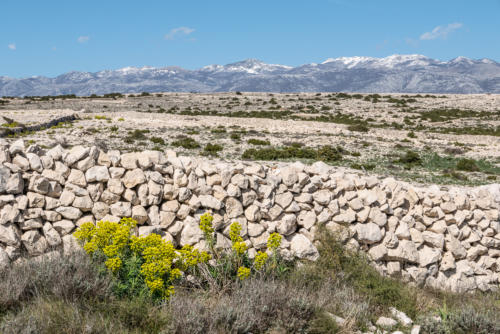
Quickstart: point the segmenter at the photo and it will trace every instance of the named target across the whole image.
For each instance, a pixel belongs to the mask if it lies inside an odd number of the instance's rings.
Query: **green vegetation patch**
[[[270,145],[270,141],[268,140],[264,140],[252,138],[252,139],[247,140],[247,143],[252,145],[261,146],[266,146]]]
[[[434,122],[443,122],[457,119],[472,118],[495,118],[500,116],[500,112],[492,112],[480,111],[466,110],[454,108],[450,109],[444,108],[439,109],[434,109],[429,111],[421,112],[420,114],[420,118],[427,121]]]
[[[292,145],[294,146],[272,147],[261,148],[257,149],[253,148],[245,150],[242,155],[242,159],[253,160],[278,160],[301,159],[330,162],[342,160],[342,149],[333,147],[329,145],[326,145],[318,148],[302,147],[298,145]]]
[[[177,147],[181,147],[187,149],[195,149],[200,148],[200,144],[194,139],[193,138],[181,135],[177,137],[178,139],[172,142],[172,146]]]

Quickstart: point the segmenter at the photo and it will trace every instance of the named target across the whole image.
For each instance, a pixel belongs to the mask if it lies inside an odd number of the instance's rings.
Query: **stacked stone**
[[[265,247],[269,235],[275,231],[284,236],[280,251],[285,257],[315,260],[319,256],[315,244],[321,224],[339,234],[349,248],[367,251],[377,269],[387,275],[396,275],[413,282],[456,291],[489,290],[496,287],[500,278],[500,228],[498,218],[498,204],[488,191],[451,193],[432,188],[416,189],[390,178],[381,181],[377,178],[346,174],[320,162],[307,166],[301,163],[270,165],[246,162],[229,163],[189,157],[177,157],[175,152],[147,151],[121,154],[117,151],[104,152],[95,147],[76,146],[68,150],[60,146],[45,150],[35,145],[26,148],[22,139],[9,146],[4,143],[0,148],[0,263],[4,266],[28,256],[33,257],[68,253],[77,246],[71,234],[82,223],[104,220],[117,221],[122,217],[131,217],[138,221],[137,233],[141,236],[156,232],[179,247],[189,244],[199,248],[207,247],[198,223],[200,215],[207,211],[213,212],[217,248],[230,248],[229,225],[236,220],[242,225],[242,233],[251,256]]]

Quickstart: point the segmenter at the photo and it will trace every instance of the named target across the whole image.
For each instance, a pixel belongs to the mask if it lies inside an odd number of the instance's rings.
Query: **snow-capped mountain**
[[[350,57],[330,58],[318,64],[314,63],[294,67],[276,64],[268,64],[256,59],[250,59],[225,65],[210,65],[192,71],[173,66],[161,68],[147,67],[128,67],[116,70],[106,70],[94,73],[86,72],[69,72],[53,78],[39,76],[19,79],[0,76],[0,96],[33,96],[71,94],[82,95],[99,94],[115,92],[127,93],[150,92],[193,92],[250,91],[295,92],[332,91],[357,92],[446,93],[500,93],[500,63],[489,59],[476,60],[463,57],[458,57],[449,61],[442,61],[419,55],[394,55],[383,58],[365,57]]]

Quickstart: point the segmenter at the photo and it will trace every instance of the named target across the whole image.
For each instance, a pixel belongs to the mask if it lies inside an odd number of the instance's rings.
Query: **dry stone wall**
[[[265,247],[269,233],[278,232],[285,237],[280,250],[285,257],[315,260],[319,256],[316,246],[319,225],[338,233],[348,247],[365,251],[380,272],[420,284],[459,292],[496,289],[500,280],[500,258],[499,185],[473,189],[458,188],[441,191],[438,187],[416,188],[390,178],[382,179],[372,176],[349,174],[319,162],[309,165],[299,163],[270,165],[248,162],[220,162],[188,157],[177,157],[175,152],[144,151],[136,153],[104,152],[95,147],[77,146],[67,150],[60,146],[45,150],[35,145],[26,147],[22,139],[10,144],[0,143],[0,262],[2,267],[26,258],[69,253],[77,246],[71,234],[83,222],[104,220],[117,221],[122,217],[132,217],[139,222],[138,234],[158,233],[178,246],[189,244],[202,248],[206,245],[198,223],[199,215],[207,211],[212,212],[217,233],[217,247],[229,247],[228,230],[230,223],[237,221],[242,225],[244,237],[251,256]]]

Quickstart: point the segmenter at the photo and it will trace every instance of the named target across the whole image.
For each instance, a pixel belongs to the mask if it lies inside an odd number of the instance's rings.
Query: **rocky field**
[[[7,141],[19,136],[45,147],[51,147],[58,143],[68,146],[97,144],[100,148],[133,151],[148,149],[173,149],[182,155],[206,155],[233,160],[300,160],[306,162],[322,160],[330,164],[381,175],[389,175],[419,183],[458,184],[470,185],[495,183],[500,172],[500,127],[500,95],[417,95],[383,94],[305,93],[292,94],[248,93],[237,92],[212,94],[174,93],[129,95],[113,94],[80,98],[72,96],[17,98],[1,98],[0,115],[4,116],[2,128]],[[78,119],[71,122],[63,122],[40,131],[27,131],[22,127],[39,124],[68,115],[76,115]]]

